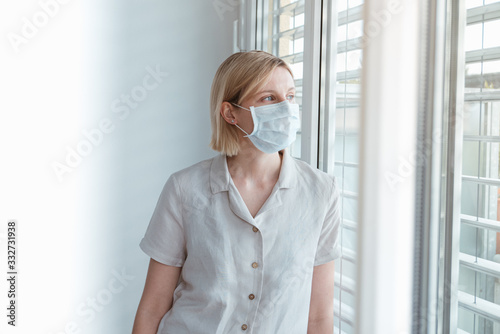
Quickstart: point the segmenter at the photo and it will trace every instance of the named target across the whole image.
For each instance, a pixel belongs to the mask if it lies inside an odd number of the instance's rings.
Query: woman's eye
[[[268,96],[266,97],[265,97],[261,100],[266,101],[272,101],[272,96]]]
[[[295,96],[292,94],[290,95],[289,96],[288,94],[287,99],[292,100],[293,100]]]

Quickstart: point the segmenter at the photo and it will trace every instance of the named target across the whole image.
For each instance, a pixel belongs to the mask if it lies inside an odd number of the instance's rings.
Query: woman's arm
[[[333,307],[334,301],[334,260],[325,264],[314,267],[312,282],[312,288],[310,306],[308,328],[307,334],[333,334],[333,315],[334,311]]]
[[[137,311],[133,328],[132,334],[156,334],[158,329],[159,324],[162,318],[165,314],[171,308],[173,300],[173,293],[176,287],[181,270],[181,267],[177,267],[165,265],[152,259],[151,258],[143,294]]]

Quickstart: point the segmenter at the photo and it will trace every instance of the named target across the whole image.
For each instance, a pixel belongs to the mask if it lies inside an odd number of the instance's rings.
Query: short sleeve
[[[186,257],[186,252],[185,241],[182,217],[182,201],[180,195],[178,184],[174,176],[171,176],[167,181],[162,191],[145,234],[140,243],[140,248],[148,255],[155,260],[164,264],[178,267],[182,266]]]
[[[322,228],[315,257],[314,266],[324,264],[339,258],[341,254],[339,239],[340,218],[339,205],[340,203],[339,198],[339,194],[335,177],[334,176],[332,184],[331,196],[329,202],[329,206]]]

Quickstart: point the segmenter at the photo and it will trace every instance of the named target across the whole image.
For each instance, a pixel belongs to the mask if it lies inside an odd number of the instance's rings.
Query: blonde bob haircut
[[[223,102],[227,102],[239,104],[250,96],[256,93],[268,82],[273,71],[278,67],[283,67],[287,69],[293,77],[293,73],[287,64],[281,59],[269,53],[262,51],[250,51],[246,52],[239,52],[232,55],[221,64],[216,73],[211,88],[210,111],[210,115],[212,131],[210,146],[213,149],[229,156],[233,156],[239,154],[238,129],[225,121],[221,114],[221,106]]]

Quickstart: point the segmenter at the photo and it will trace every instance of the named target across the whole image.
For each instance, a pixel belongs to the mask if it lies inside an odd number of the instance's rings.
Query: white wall
[[[175,1],[163,0],[67,1],[58,4],[46,24],[42,22],[35,33],[16,46],[6,37],[1,43],[3,60],[0,69],[8,75],[2,79],[2,89],[6,93],[0,118],[0,153],[9,163],[0,172],[0,182],[4,185],[0,191],[0,241],[4,250],[7,219],[18,219],[19,227],[18,330],[23,333],[127,333],[131,331],[134,316],[142,291],[149,259],[138,246],[147,226],[163,184],[171,173],[217,154],[208,148],[210,134],[209,95],[212,78],[219,64],[232,53],[232,28],[239,11],[229,1],[219,0],[225,7],[216,9],[212,0]],[[14,33],[23,38],[24,17],[33,22],[42,4],[57,0],[30,1],[1,5],[2,36]],[[158,67],[169,74],[125,117],[124,102],[111,106],[122,94],[139,93],[148,68]],[[66,173],[54,171],[54,162],[67,166],[68,152],[79,149],[87,154]],[[0,324],[0,332],[15,333],[3,320]],[[108,132],[98,136],[96,131],[103,122]],[[94,144],[89,144],[84,132],[93,133]],[[122,271],[129,278],[115,279]],[[0,293],[4,295],[6,284],[1,282]]]

